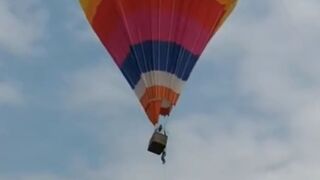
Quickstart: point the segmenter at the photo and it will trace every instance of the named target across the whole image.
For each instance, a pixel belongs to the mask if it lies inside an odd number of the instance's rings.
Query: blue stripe
[[[143,72],[144,73],[154,71],[162,71],[174,74],[179,78],[185,81],[189,78],[191,72],[199,57],[199,55],[195,55],[180,45],[171,42],[155,41],[148,41],[132,46],[131,46],[129,54],[120,68],[125,77],[133,90],[140,79]]]

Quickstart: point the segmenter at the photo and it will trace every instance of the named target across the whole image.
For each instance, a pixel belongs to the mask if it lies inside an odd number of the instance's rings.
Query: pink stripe
[[[120,22],[113,32],[108,35],[103,43],[115,60],[118,66],[121,66],[126,57],[129,52],[130,45],[138,44],[150,40],[176,42],[196,55],[200,55],[205,47],[212,34],[209,29],[204,28],[190,17],[185,17],[169,12],[164,12],[162,11],[160,15],[159,12],[152,12],[152,14],[144,12],[137,13],[125,18]],[[211,19],[214,26],[215,19]]]

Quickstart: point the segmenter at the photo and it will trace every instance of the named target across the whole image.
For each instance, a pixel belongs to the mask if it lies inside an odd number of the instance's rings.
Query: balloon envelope
[[[188,79],[195,64],[209,41],[231,12],[236,4],[236,0],[80,0],[81,5],[91,25],[101,41],[110,54],[139,99],[148,117],[153,124],[157,123],[160,115],[167,116],[176,104],[184,84]]]

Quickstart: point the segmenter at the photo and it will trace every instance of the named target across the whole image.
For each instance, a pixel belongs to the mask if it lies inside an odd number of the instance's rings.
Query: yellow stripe
[[[224,15],[221,19],[219,23],[217,28],[214,30],[217,31],[229,16],[234,9],[237,3],[237,0],[218,0],[216,1],[223,5],[225,5],[225,9],[226,11]]]
[[[217,2],[219,2],[221,4],[226,5],[234,3],[236,0],[217,0]]]
[[[87,18],[89,21],[91,23],[96,13],[97,8],[101,2],[103,0],[79,0],[82,7],[87,17]]]
[[[87,10],[90,0],[79,0],[81,5],[85,12]]]

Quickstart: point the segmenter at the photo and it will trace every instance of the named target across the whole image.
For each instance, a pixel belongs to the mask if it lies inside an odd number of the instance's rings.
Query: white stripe
[[[143,73],[142,76],[136,86],[134,90],[136,94],[139,99],[143,96],[147,88],[154,86],[163,86],[171,89],[178,94],[180,94],[182,88],[185,82],[177,77],[176,75],[161,71],[150,71],[152,72]],[[152,77],[154,80],[156,76],[157,77],[157,81],[151,81]],[[146,85],[144,79],[148,80]]]

